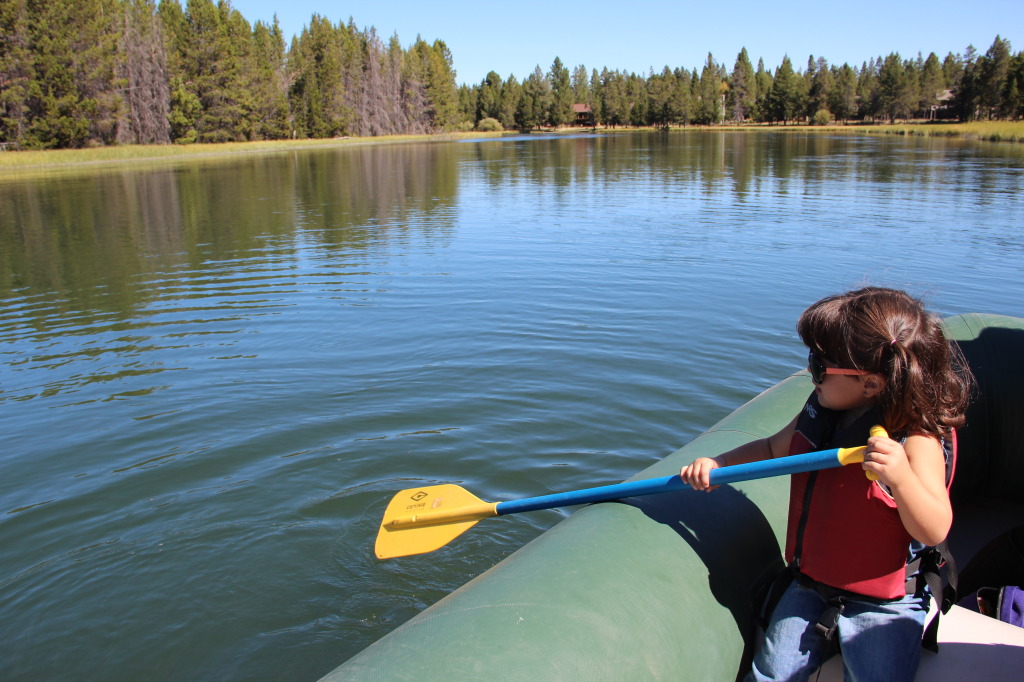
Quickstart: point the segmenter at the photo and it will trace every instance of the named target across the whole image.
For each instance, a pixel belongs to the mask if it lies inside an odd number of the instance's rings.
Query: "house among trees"
[[[583,103],[573,104],[573,115],[574,113],[573,125],[583,127],[595,127],[596,123],[594,114],[591,106]]]
[[[935,99],[936,103],[931,105],[930,110],[926,115],[929,120],[949,118],[955,118],[956,113],[955,108],[956,101],[955,93],[949,89],[944,89]]]

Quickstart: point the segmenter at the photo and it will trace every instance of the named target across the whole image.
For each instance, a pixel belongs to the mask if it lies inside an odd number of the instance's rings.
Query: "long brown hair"
[[[877,400],[887,427],[891,432],[931,434],[939,438],[950,429],[962,427],[973,384],[973,378],[958,346],[945,339],[939,319],[927,312],[921,302],[903,291],[876,287],[869,287],[822,299],[805,310],[797,323],[797,331],[808,348],[842,367],[881,373],[887,381]]]

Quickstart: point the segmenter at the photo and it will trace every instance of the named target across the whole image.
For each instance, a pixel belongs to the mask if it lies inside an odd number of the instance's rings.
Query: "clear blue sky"
[[[441,38],[452,52],[458,83],[479,83],[491,69],[506,79],[512,74],[522,81],[538,64],[545,73],[557,55],[570,70],[581,63],[589,69],[606,67],[639,73],[670,67],[701,68],[710,52],[731,70],[739,50],[745,46],[755,67],[760,57],[772,72],[787,53],[797,69],[804,70],[809,56],[824,57],[831,63],[858,66],[869,58],[896,52],[906,58],[935,51],[941,60],[949,52],[962,53],[969,43],[983,54],[998,34],[1011,41],[1015,53],[1024,48],[1024,2],[1020,0],[935,0],[923,3],[866,0],[841,4],[819,1],[789,3],[743,0],[652,2],[590,0],[582,2],[463,0],[378,0],[346,3],[335,0],[230,0],[251,24],[261,19],[269,24],[276,13],[288,44],[316,12],[336,24],[353,18],[361,30],[373,26],[385,40],[395,33],[406,48],[419,36],[430,42]]]

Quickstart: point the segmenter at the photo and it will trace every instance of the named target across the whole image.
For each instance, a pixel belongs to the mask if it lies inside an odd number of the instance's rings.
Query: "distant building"
[[[936,101],[939,103],[931,106],[927,116],[929,119],[950,118],[954,118],[956,113],[954,107],[955,93],[951,90],[947,89],[936,95]]]
[[[591,106],[587,104],[577,103],[573,105],[574,120],[573,121],[573,126],[590,127],[595,127],[595,118]]]

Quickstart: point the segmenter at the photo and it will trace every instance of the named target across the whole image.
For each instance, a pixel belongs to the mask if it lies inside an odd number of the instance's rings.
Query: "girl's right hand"
[[[689,465],[683,467],[680,472],[680,477],[684,483],[688,484],[695,490],[709,492],[719,486],[710,486],[710,472],[714,469],[719,468],[719,464],[715,459],[703,457],[697,459]]]

